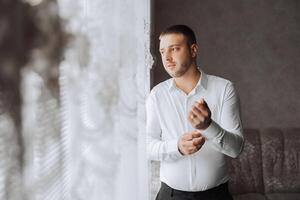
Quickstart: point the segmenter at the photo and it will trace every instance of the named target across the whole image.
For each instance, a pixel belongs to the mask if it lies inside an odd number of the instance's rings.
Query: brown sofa
[[[234,196],[234,200],[300,200],[300,128],[280,129],[272,128],[274,129],[264,129],[260,130],[252,129],[244,129],[244,135],[246,140],[243,151],[237,159],[229,159],[229,171],[231,178],[229,185],[229,189]]]

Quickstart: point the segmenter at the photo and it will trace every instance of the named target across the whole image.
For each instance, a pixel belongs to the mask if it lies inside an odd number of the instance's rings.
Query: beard
[[[180,64],[180,65],[177,69],[177,65],[176,64],[175,69],[171,70],[172,69],[168,69],[166,70],[169,75],[174,78],[180,77],[182,76],[187,72],[191,65],[189,64],[191,63],[182,63],[184,64]]]

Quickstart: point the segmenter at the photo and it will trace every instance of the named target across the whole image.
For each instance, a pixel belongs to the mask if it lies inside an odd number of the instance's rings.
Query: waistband
[[[161,183],[161,189],[166,192],[170,194],[171,196],[176,195],[196,195],[196,196],[200,195],[204,195],[220,193],[227,193],[228,191],[228,182],[222,184],[213,188],[203,191],[183,191],[174,189],[167,185],[166,183],[162,182]]]

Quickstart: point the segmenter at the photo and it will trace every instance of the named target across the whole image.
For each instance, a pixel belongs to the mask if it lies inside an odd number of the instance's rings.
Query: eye
[[[175,52],[179,50],[179,48],[178,47],[174,47],[173,46],[172,51],[176,51]]]
[[[162,51],[160,51],[160,54],[163,55],[165,53]]]

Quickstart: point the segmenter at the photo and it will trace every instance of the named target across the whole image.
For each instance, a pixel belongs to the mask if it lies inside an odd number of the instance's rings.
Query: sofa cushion
[[[300,129],[279,129],[274,128],[270,129],[265,129],[261,131],[262,150],[263,168],[264,183],[265,189],[265,193],[278,193],[285,192],[290,193],[295,192],[295,193],[300,191]]]
[[[273,194],[268,194],[266,195],[268,200],[300,200],[300,193],[271,193]]]
[[[250,193],[248,194],[234,195],[233,198],[235,200],[268,200],[263,194],[257,193]]]
[[[229,189],[232,194],[257,193],[264,193],[262,174],[261,145],[260,138],[258,130],[252,129],[245,129],[244,132],[245,143],[244,144],[244,148],[242,152],[237,159],[233,159],[229,158],[229,163],[228,161],[230,178],[229,185]]]

